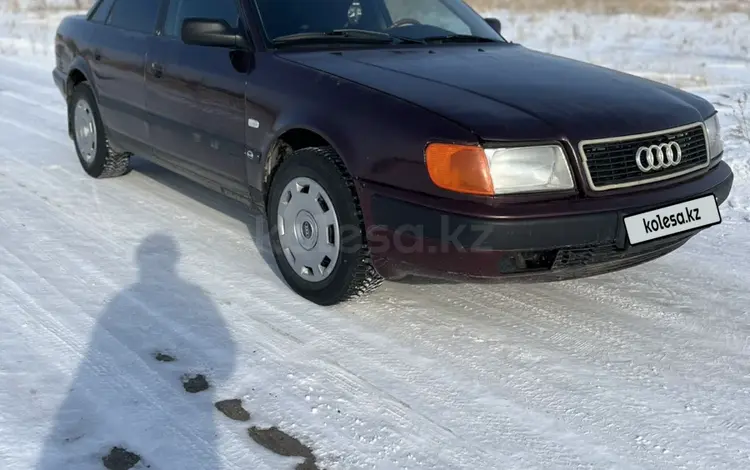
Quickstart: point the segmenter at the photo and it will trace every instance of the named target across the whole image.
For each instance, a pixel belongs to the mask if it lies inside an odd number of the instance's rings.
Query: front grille
[[[688,173],[707,166],[709,162],[706,140],[702,124],[697,124],[652,134],[581,142],[580,149],[589,183],[594,190],[614,189],[638,185],[667,179]],[[682,150],[682,160],[678,165],[669,168],[651,171],[647,173],[642,172],[636,163],[636,155],[639,148],[668,143],[677,142]]]

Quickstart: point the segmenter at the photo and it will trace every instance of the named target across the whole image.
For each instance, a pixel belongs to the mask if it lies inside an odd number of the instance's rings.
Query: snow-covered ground
[[[234,203],[143,161],[128,177],[98,182],[83,175],[65,130],[65,107],[51,80],[53,19],[2,13],[0,38],[0,469],[81,470],[102,468],[104,455],[126,466],[130,451],[142,457],[135,469],[483,469],[733,469],[750,468],[750,268],[746,263],[750,242],[750,142],[733,110],[750,88],[750,21],[747,16],[648,18],[633,16],[602,17],[558,12],[530,16],[501,11],[507,37],[532,47],[587,60],[684,87],[709,98],[722,112],[727,160],[736,172],[735,190],[722,210],[724,221],[666,258],[623,272],[575,282],[527,286],[424,285],[389,284],[365,301],[324,309],[295,298],[276,275],[254,219]]]

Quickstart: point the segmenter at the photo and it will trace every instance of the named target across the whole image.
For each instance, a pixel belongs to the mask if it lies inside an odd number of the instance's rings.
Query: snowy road
[[[47,68],[0,56],[0,382],[0,469],[101,469],[101,458],[115,445],[138,454],[151,469],[292,469],[306,458],[304,447],[293,458],[275,454],[264,430],[274,426],[312,449],[305,468],[366,469],[747,468],[750,464],[750,273],[746,260],[750,248],[747,163],[740,163],[733,207],[722,207],[724,222],[665,258],[624,272],[576,282],[528,286],[425,285],[389,284],[364,301],[323,309],[295,298],[271,268],[255,221],[238,205],[141,160],[132,174],[116,180],[94,181],[81,172],[65,127],[65,109]],[[215,401],[240,398],[250,421],[233,421],[214,408]],[[211,387],[197,393],[187,393],[181,381],[184,374],[204,374]],[[732,159],[747,158],[747,146],[729,144]]]

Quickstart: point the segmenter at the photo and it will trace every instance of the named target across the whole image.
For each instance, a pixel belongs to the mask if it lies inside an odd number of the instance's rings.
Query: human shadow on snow
[[[151,467],[159,470],[197,468],[214,469],[223,468],[218,450],[215,420],[219,416],[214,407],[216,385],[229,378],[235,368],[236,346],[216,306],[204,289],[178,275],[179,248],[175,240],[168,235],[154,234],[144,239],[136,251],[139,279],[108,302],[96,322],[87,348],[70,385],[67,396],[58,410],[53,427],[45,440],[36,470],[80,470],[108,468],[120,470]]]

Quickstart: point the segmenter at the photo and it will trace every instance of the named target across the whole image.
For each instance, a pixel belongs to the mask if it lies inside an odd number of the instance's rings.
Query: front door
[[[245,154],[245,87],[247,75],[252,65],[253,53],[225,48],[188,45],[182,42],[180,35],[183,20],[187,18],[223,19],[236,28],[241,25],[239,10],[235,0],[170,0],[161,34],[154,40],[150,49],[146,73],[146,100],[154,150],[159,156],[180,160],[201,170],[216,181],[246,189]]]
[[[148,141],[148,127],[146,118],[144,72],[149,40],[153,37],[162,0],[116,0],[107,17],[104,26],[98,26],[93,33],[97,39],[97,44],[92,53],[91,66],[98,92],[99,105],[104,123],[115,140],[130,140],[142,145]]]

